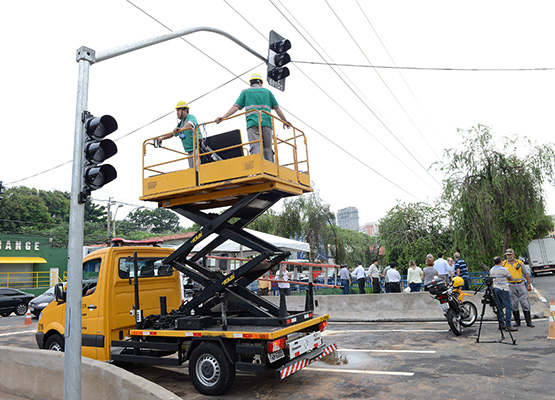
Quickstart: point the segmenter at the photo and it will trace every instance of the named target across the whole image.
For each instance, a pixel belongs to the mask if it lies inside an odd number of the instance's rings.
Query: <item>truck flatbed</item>
[[[308,319],[308,314],[306,320],[297,324],[285,327],[271,326],[257,326],[253,325],[233,326],[230,330],[226,330],[221,326],[212,326],[206,329],[186,330],[180,330],[174,329],[168,330],[135,329],[130,331],[130,336],[152,336],[173,338],[194,337],[218,337],[232,339],[258,339],[273,340],[312,326],[319,324],[330,319],[329,314]]]

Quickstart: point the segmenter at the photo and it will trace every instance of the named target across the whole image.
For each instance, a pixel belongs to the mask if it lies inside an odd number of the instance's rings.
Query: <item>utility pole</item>
[[[82,252],[84,232],[84,200],[82,195],[83,183],[83,173],[85,142],[84,137],[86,120],[84,116],[88,106],[88,97],[90,68],[93,64],[147,47],[190,34],[203,31],[215,33],[226,37],[260,59],[267,63],[267,59],[231,35],[218,29],[209,27],[195,27],[177,31],[98,53],[94,50],[83,46],[77,50],[76,60],[79,66],[75,120],[71,194],[69,226],[68,257],[68,274],[65,333],[64,388],[63,400],[81,400],[81,344],[82,340],[81,323],[82,289]],[[104,121],[109,125],[118,125],[114,122]]]

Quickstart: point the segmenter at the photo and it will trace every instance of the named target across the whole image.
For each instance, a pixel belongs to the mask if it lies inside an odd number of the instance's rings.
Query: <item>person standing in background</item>
[[[459,252],[454,253],[455,263],[455,272],[456,276],[460,276],[464,281],[464,290],[470,290],[470,278],[467,265],[465,261],[462,259]]]
[[[397,263],[393,261],[389,263],[390,269],[387,271],[387,275],[389,279],[389,285],[391,294],[392,293],[400,293],[401,291],[400,282],[401,278],[400,274],[397,270]]]
[[[353,272],[353,274],[358,283],[359,290],[359,294],[365,294],[365,290],[366,274],[364,270],[364,268],[360,262],[359,263],[358,261],[357,266]]]
[[[421,290],[422,281],[423,273],[421,268],[417,266],[414,260],[409,260],[409,267],[407,271],[407,281],[410,287],[411,293],[416,292],[420,292]]]
[[[343,265],[341,270],[340,271],[340,278],[342,285],[342,294],[350,294],[350,290],[351,278],[350,273],[348,270],[347,265]]]
[[[381,292],[380,287],[380,276],[378,266],[378,260],[374,259],[368,270],[368,274],[371,280],[372,286],[372,292],[378,294]]]

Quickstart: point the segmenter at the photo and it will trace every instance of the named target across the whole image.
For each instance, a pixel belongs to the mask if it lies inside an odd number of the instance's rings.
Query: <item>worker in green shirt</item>
[[[170,138],[173,136],[179,136],[182,142],[184,150],[189,157],[188,162],[189,168],[193,168],[194,164],[194,151],[199,147],[194,145],[194,131],[198,123],[194,115],[190,115],[190,110],[188,104],[184,101],[179,101],[175,107],[178,119],[178,123],[175,129],[170,133],[158,138],[158,144],[161,144],[163,140]]]
[[[229,117],[239,110],[245,108],[246,111],[256,110],[270,112],[275,110],[280,119],[284,121],[284,127],[290,128],[291,127],[285,116],[279,106],[272,92],[267,89],[262,87],[263,82],[262,77],[258,74],[253,74],[250,79],[250,88],[243,90],[235,103],[224,116],[215,119],[216,123],[220,123],[224,119]],[[262,131],[263,157],[269,161],[274,162],[274,156],[272,146],[272,118],[266,114],[261,114],[261,120],[260,124]],[[250,145],[250,153],[255,154],[260,153],[260,139],[258,113],[253,112],[246,114],[247,126],[247,133],[249,142],[255,142]]]

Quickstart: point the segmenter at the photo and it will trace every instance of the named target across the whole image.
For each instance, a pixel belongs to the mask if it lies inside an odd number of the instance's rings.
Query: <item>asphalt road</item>
[[[532,278],[534,287],[538,290],[543,297],[549,302],[553,299],[555,302],[555,274],[545,273],[547,274],[541,274],[537,276]]]
[[[464,331],[462,336],[456,338],[448,329],[447,322],[393,323],[330,323],[325,333],[327,340],[335,340],[339,347],[338,352],[280,382],[265,376],[238,375],[233,386],[227,394],[225,399],[273,399],[278,398],[299,399],[427,399],[434,398],[457,399],[553,399],[552,381],[555,371],[555,340],[547,340],[548,320],[535,320],[536,328],[521,327],[514,335],[517,344],[513,345],[507,333],[502,343],[485,343],[502,338],[493,322],[483,322],[480,343],[476,342],[479,322]],[[128,366],[128,370],[159,384],[184,399],[211,398],[197,393],[189,380],[186,366],[179,368]],[[34,338],[35,318],[32,325],[24,325],[25,318],[13,316],[6,318],[11,326],[0,325],[0,345],[36,348]]]

